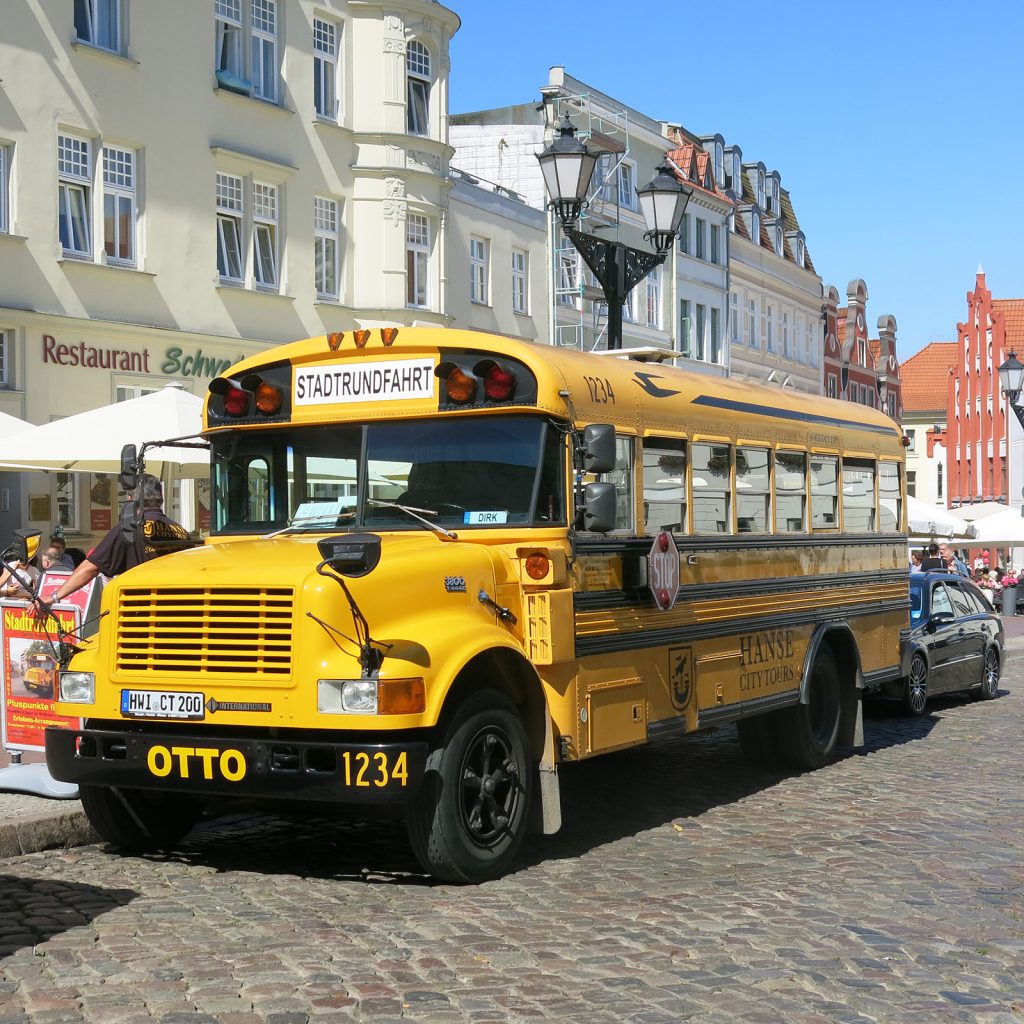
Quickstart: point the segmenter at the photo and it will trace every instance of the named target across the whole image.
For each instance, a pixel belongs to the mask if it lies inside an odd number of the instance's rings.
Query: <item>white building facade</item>
[[[199,396],[222,368],[267,344],[374,324],[448,323],[449,149],[447,142],[449,43],[460,22],[456,14],[429,0],[211,0],[187,5],[126,0],[44,0],[7,6],[0,46],[0,315],[0,410],[36,424],[179,382]],[[0,482],[0,532],[27,525],[46,531],[61,522],[76,546],[88,547],[116,511],[93,503],[97,483],[85,475],[4,473]],[[142,441],[143,424],[126,424],[126,440]],[[194,525],[194,508],[171,509]]]

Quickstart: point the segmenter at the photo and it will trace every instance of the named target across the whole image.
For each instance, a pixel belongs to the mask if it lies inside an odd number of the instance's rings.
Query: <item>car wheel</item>
[[[982,680],[976,697],[981,700],[992,700],[998,695],[1000,676],[1000,661],[998,653],[994,648],[988,648],[985,653]]]
[[[406,809],[406,825],[410,843],[423,869],[438,879],[460,883],[482,881],[503,875],[519,849],[529,824],[533,774],[528,739],[518,712],[504,696],[491,690],[476,693],[460,708],[446,730],[440,747],[431,756],[437,767],[428,773],[421,790]]]
[[[151,852],[167,849],[188,833],[201,817],[204,803],[198,798],[177,794],[169,794],[91,785],[80,785],[79,793],[83,808],[91,825],[102,839],[129,852]]]
[[[912,659],[909,676],[905,680],[902,702],[905,713],[914,716],[920,716],[925,713],[927,702],[927,684],[928,668],[924,658],[919,654],[915,654]]]

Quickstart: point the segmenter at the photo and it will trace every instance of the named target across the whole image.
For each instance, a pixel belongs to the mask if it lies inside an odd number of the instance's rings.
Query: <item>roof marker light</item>
[[[381,329],[381,336],[385,348],[389,348],[393,345],[398,333],[398,327],[385,327]]]
[[[330,350],[333,352],[338,350],[344,338],[344,332],[333,332],[327,335],[327,339]]]
[[[358,349],[363,349],[364,348],[370,336],[371,331],[367,329],[358,329],[353,332],[353,338]]]

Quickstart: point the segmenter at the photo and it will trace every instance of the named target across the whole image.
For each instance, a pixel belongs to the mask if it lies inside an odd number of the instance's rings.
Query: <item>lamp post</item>
[[[1011,351],[1010,356],[997,368],[1002,393],[1007,400],[1023,429],[1024,427],[1024,410],[1019,403],[1021,392],[1024,387],[1024,363],[1017,359],[1015,351]],[[1007,454],[1009,466],[1009,456],[1012,448],[1007,437]],[[1024,516],[1024,502],[1020,513]]]
[[[664,262],[671,248],[692,191],[681,184],[666,163],[658,168],[653,179],[644,187],[636,190],[647,231],[644,236],[655,247],[656,253],[631,248],[620,242],[595,237],[573,228],[587,202],[587,196],[597,159],[576,137],[576,131],[567,113],[555,139],[538,157],[550,199],[549,206],[559,219],[563,231],[579,252],[601,286],[608,309],[608,349],[622,349],[622,307],[633,287],[656,267]]]

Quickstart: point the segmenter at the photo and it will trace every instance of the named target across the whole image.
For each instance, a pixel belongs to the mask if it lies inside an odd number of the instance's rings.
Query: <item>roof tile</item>
[[[950,369],[955,365],[957,357],[957,342],[932,342],[901,364],[900,371],[902,400],[905,413],[941,412],[943,421],[946,415],[947,381]],[[1024,300],[1020,300],[1023,308]]]

